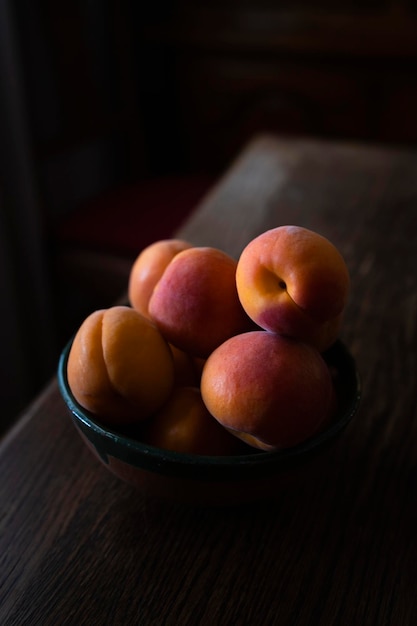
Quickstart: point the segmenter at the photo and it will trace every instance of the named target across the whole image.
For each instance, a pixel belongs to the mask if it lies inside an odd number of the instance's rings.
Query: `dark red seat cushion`
[[[143,248],[157,240],[170,237],[191,212],[213,184],[214,180],[211,176],[199,175],[190,177],[168,177],[152,180],[147,180],[103,194],[88,201],[64,218],[58,225],[55,235],[59,243],[105,253],[120,255],[131,258],[136,256]]]

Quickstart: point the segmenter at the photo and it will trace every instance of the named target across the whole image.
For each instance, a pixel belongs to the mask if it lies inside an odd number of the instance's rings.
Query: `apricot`
[[[173,356],[174,366],[174,382],[175,386],[180,387],[198,386],[201,377],[201,373],[198,368],[198,366],[193,357],[171,344],[170,345],[171,351]]]
[[[191,355],[202,358],[206,357],[225,340],[234,335],[249,329],[253,324],[244,311],[238,297],[235,279],[237,261],[222,251],[211,247],[192,247],[177,254],[169,264],[153,291],[149,304],[149,314],[165,338],[172,344]]]
[[[277,334],[259,330],[235,336],[222,344],[209,356],[203,370],[201,385],[202,398],[209,411],[224,427],[247,443],[259,449],[270,450],[285,448],[302,442],[318,431],[331,411],[333,399],[333,385],[330,371],[320,352],[312,346]]]
[[[194,365],[195,365],[198,377],[198,381],[200,384],[202,372],[206,361],[206,358],[194,357],[193,359]]]
[[[308,229],[297,226],[282,226],[267,231],[255,238],[245,247],[238,261],[236,276],[237,291],[243,307],[249,316],[259,327],[310,343],[322,352],[332,345],[338,336],[349,292],[350,278],[346,263],[338,250],[328,239]]]
[[[202,400],[200,390],[195,387],[182,387],[175,389],[167,403],[151,418],[142,433],[141,438],[144,442],[157,447],[178,452],[205,455],[233,455],[239,448],[236,438],[230,434],[211,416]]]
[[[74,338],[69,355],[67,369],[69,387],[79,404],[98,417],[104,424],[130,424],[146,419],[166,402],[173,389],[174,381],[174,367],[172,354],[168,344],[151,322],[135,310],[125,306],[115,306],[108,309],[95,311],[84,320]]]
[[[157,241],[143,249],[134,262],[130,272],[128,286],[128,295],[130,304],[143,315],[149,318],[148,305],[154,288],[172,259],[181,251],[191,247],[191,244],[181,239],[167,239]]]

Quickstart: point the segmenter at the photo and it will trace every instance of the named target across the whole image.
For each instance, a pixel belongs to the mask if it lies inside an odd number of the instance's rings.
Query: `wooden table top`
[[[417,624],[417,436],[417,152],[263,136],[253,140],[177,234],[197,244],[217,245],[236,257],[249,240],[267,228],[290,222],[320,231],[338,246],[346,260],[352,276],[352,293],[341,336],[357,360],[363,384],[363,398],[358,416],[329,452],[325,466],[270,502],[221,509],[151,502],[108,473],[85,446],[68,416],[54,379],[0,445],[0,625],[43,625],[255,625],[406,625]]]

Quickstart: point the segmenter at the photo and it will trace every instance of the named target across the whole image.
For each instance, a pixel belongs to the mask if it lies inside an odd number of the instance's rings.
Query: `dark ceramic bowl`
[[[329,446],[350,422],[356,413],[360,402],[360,382],[354,359],[344,345],[339,341],[324,355],[334,373],[338,400],[338,413],[325,429],[301,444],[284,450],[272,452],[252,451],[248,446],[248,453],[234,456],[215,457],[184,454],[157,448],[143,443],[118,429],[105,426],[94,416],[82,408],[73,397],[67,381],[67,363],[71,342],[66,346],[61,355],[58,368],[58,382],[60,391],[75,425],[84,440],[94,453],[107,468],[121,479],[139,488],[145,495],[179,501],[207,504],[233,504],[274,496],[283,485],[288,485],[296,475],[298,479],[308,475],[312,461],[323,454]]]

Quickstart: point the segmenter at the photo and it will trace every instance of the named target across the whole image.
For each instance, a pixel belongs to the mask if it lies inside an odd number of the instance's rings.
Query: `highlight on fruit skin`
[[[174,387],[174,364],[171,349],[156,327],[146,318],[132,308],[125,306],[115,306],[108,309],[95,311],[86,318],[75,335],[69,355],[67,367],[68,384],[77,402],[84,408],[97,416],[100,421],[107,424],[130,424],[145,420],[166,402]]]
[[[350,278],[347,266],[339,250],[326,238],[315,232],[299,226],[285,225],[266,231],[249,242],[242,252],[238,261],[236,273],[236,282],[239,299],[248,316],[261,328],[295,338],[310,343],[323,352],[330,347],[338,337],[350,289]]]
[[[238,335],[225,342],[209,356],[204,366],[201,383],[202,398],[210,413],[229,431],[247,443],[262,450],[275,450],[289,447],[302,442],[316,433],[325,422],[334,406],[334,389],[330,371],[320,352],[309,344],[261,330]]]

